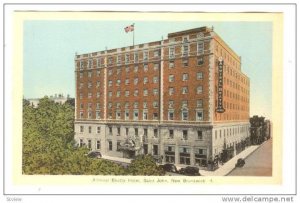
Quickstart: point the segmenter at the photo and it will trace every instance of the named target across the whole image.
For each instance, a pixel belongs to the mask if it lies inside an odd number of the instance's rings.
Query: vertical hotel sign
[[[220,113],[224,113],[225,111],[225,109],[223,107],[223,66],[224,62],[222,57],[219,57],[218,62],[218,89],[217,87],[218,94],[217,107],[216,112]]]

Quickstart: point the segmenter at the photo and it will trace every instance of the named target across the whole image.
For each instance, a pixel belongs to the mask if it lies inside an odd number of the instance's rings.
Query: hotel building
[[[249,78],[241,71],[241,59],[221,38],[212,28],[202,27],[168,34],[168,38],[163,40],[125,47],[78,55],[75,56],[76,97],[75,118],[75,139],[81,147],[85,145],[92,150],[100,150],[103,155],[131,158],[139,154],[151,154],[162,163],[171,163],[203,167],[207,166],[208,159],[220,156],[227,150],[233,157],[242,143],[249,138]]]

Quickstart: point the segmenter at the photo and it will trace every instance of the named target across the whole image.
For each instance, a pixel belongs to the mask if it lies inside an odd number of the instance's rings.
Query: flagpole
[[[134,39],[135,27],[134,26],[135,24],[133,22],[133,48],[134,46]]]

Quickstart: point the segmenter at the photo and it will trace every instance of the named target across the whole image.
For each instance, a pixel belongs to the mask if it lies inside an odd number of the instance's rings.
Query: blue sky
[[[128,46],[132,45],[132,33],[124,33],[124,27],[133,23],[128,21],[24,21],[24,27],[23,92],[25,98],[35,98],[62,93],[74,97],[75,93],[74,58],[76,52],[79,54],[105,50],[105,46],[109,49]],[[135,44],[143,43],[160,40],[162,37],[167,38],[167,33],[204,26],[213,26],[216,33],[221,36],[226,43],[242,58],[242,71],[248,75],[250,79],[250,115],[263,115],[271,119],[272,103],[272,23],[268,22],[203,22],[199,21],[183,22],[162,21],[164,22],[150,21],[135,21]]]

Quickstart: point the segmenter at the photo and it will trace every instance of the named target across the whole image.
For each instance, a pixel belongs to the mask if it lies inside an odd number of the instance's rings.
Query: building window
[[[175,47],[173,46],[171,47],[169,47],[169,58],[171,59],[175,58]]]
[[[109,68],[108,73],[109,76],[112,75],[112,69],[110,69]]]
[[[125,92],[125,97],[128,97],[129,95],[129,91],[127,89]]]
[[[155,101],[153,103],[153,108],[158,108],[158,103],[159,102]]]
[[[120,134],[121,131],[119,126],[117,129],[117,136],[120,136],[121,132]]]
[[[197,94],[201,94],[203,91],[203,87],[202,86],[198,86],[197,89]]]
[[[188,67],[188,63],[189,63],[188,59],[184,58],[186,59],[182,59],[183,68],[184,67]]]
[[[197,132],[197,139],[199,140],[203,140],[203,132],[199,130]]]
[[[121,63],[121,55],[118,55],[117,58],[117,64],[120,65]]]
[[[84,84],[82,83],[79,84],[79,89],[82,89]]]
[[[80,139],[80,143],[79,141],[80,145],[80,147],[83,147],[84,145],[83,139]]]
[[[84,68],[84,61],[80,61],[80,70],[83,70]]]
[[[154,112],[156,113],[153,113],[153,120],[158,120],[158,113]]]
[[[112,127],[110,126],[108,127],[109,131],[109,135],[112,135]]]
[[[80,103],[80,109],[83,109],[84,108],[84,104],[82,103]]]
[[[88,113],[88,118],[91,119],[92,117],[92,112],[90,110]]]
[[[202,41],[200,42],[198,42],[197,45],[197,53],[198,55],[203,54],[204,54],[204,42]]]
[[[93,65],[93,60],[91,59],[89,60],[88,61],[88,68],[91,69]]]
[[[196,120],[198,121],[202,121],[203,119],[203,111],[201,110],[200,112],[199,109],[196,113]]]
[[[113,145],[112,146],[112,141],[108,141],[109,147],[109,151],[112,151]]]
[[[183,138],[182,136],[183,140],[188,140],[188,131],[187,130],[183,130],[182,133]]]
[[[134,108],[137,109],[138,107],[138,102],[134,102]]]
[[[121,92],[119,91],[117,91],[116,96],[116,97],[120,97]]]
[[[173,95],[174,93],[174,88],[173,87],[169,87],[169,95]]]
[[[112,86],[112,81],[110,80],[109,79],[108,86]]]
[[[126,79],[125,81],[125,85],[128,85],[129,83],[129,79]]]
[[[127,65],[130,61],[130,56],[131,55],[127,54],[125,56],[125,62]]]
[[[203,106],[203,100],[201,99],[199,100],[197,100],[197,108],[202,108]]]
[[[125,134],[127,137],[129,133],[129,129],[127,128],[125,128]]]
[[[154,129],[154,137],[157,138],[158,138],[158,129]]]
[[[149,112],[145,111],[143,113],[143,120],[148,120],[148,113]]]
[[[92,145],[92,142],[89,138],[88,143],[88,149],[91,149]]]
[[[147,102],[143,102],[143,108],[146,109],[147,109],[148,105],[147,106]]]
[[[186,87],[182,87],[182,94],[187,94],[188,92],[188,87],[184,86]]]
[[[109,57],[108,60],[108,65],[112,65],[113,63],[113,57]]]
[[[188,119],[188,111],[187,110],[183,110],[182,113],[182,119],[183,121],[187,121]]]
[[[80,99],[84,98],[83,97],[83,93],[80,93]]]
[[[203,57],[201,57],[197,59],[197,65],[199,66],[203,65],[204,62]]]
[[[121,82],[121,80],[119,78],[116,82],[116,86],[120,86]]]
[[[203,78],[203,73],[202,72],[198,72],[197,75],[197,80],[202,80]]]
[[[146,128],[144,128],[144,137],[147,138],[148,136],[148,129]]]
[[[83,73],[81,71],[79,77],[82,78],[83,78]]]
[[[153,145],[153,155],[156,155],[157,157],[158,153],[158,145]]]
[[[112,92],[110,90],[108,93],[108,97],[112,97]]]
[[[125,109],[128,109],[129,107],[129,102],[125,102]]]
[[[117,141],[117,151],[121,151],[121,141]]]
[[[169,110],[168,115],[168,120],[174,120],[174,111],[172,110],[173,111]]]
[[[174,66],[174,61],[169,61],[169,68],[174,68],[175,64]]]
[[[168,103],[168,107],[171,109],[175,108],[174,107],[174,101],[172,100],[171,99]]]
[[[120,111],[116,111],[116,119],[121,119],[121,112]]]
[[[138,66],[137,64],[134,68],[134,71],[135,73],[138,72]]]
[[[185,73],[182,75],[182,80],[185,81],[189,80],[188,79],[188,75],[189,74]]]
[[[159,52],[159,50],[155,50],[154,53],[154,57],[158,57],[159,55],[160,50]]]
[[[148,64],[144,64],[143,68],[145,73],[146,72],[148,71]]]
[[[158,90],[159,89],[155,88],[153,90],[153,95],[158,95]]]
[[[138,54],[138,52],[135,52],[134,55],[134,62],[137,63],[139,59]]]
[[[101,130],[101,127],[99,125],[97,128],[97,134],[100,134]]]
[[[144,96],[148,96],[148,90],[146,89],[145,88],[143,92]]]
[[[138,90],[134,90],[134,96],[138,96]]]
[[[137,137],[138,133],[138,128],[135,128],[135,134]]]
[[[137,114],[139,114],[138,110],[134,110],[133,114],[133,118],[134,120],[138,120],[139,115]]]
[[[153,78],[153,83],[158,83],[158,77],[156,76],[154,77]]]
[[[100,98],[100,92],[97,92],[97,98]]]
[[[88,73],[88,77],[91,78],[92,76],[92,71],[89,71]]]
[[[154,63],[154,68],[153,66],[154,71],[157,71],[159,68],[159,63]]]
[[[97,77],[101,76],[100,75],[100,70],[97,70]],[[100,65],[99,64],[99,66],[100,66]]]
[[[171,129],[169,131],[169,137],[170,139],[174,139],[174,131],[175,130]]]
[[[125,120],[129,120],[129,110],[125,110]]]
[[[97,81],[96,85],[97,83],[96,87],[99,88],[100,86],[100,81]]]
[[[92,93],[88,93],[88,98],[92,98]]]
[[[119,109],[121,105],[121,103],[119,102],[116,103],[116,108]]]
[[[148,77],[144,77],[144,84],[147,84],[148,82]]]
[[[100,111],[96,111],[96,119],[100,119],[101,118],[100,113]]]
[[[190,44],[186,43],[184,45],[183,43],[182,50],[182,55],[183,57],[187,57],[189,54],[189,45]]]
[[[88,108],[89,110],[92,109],[92,103],[88,103]]]
[[[110,101],[108,104],[108,108],[111,109],[112,107],[112,103]]]
[[[92,133],[92,127],[90,125],[88,128],[88,132],[91,133]]]
[[[134,85],[137,85],[138,83],[138,78],[134,78]]]
[[[96,148],[98,151],[101,147],[100,140],[97,140],[96,143]]]
[[[183,100],[182,103],[182,108],[188,108],[188,101],[187,100]]]
[[[169,75],[169,82],[174,82],[174,75]]]
[[[88,88],[91,88],[92,87],[92,83],[90,82],[88,82]]]
[[[144,51],[143,54],[143,59],[144,61],[148,61],[148,57],[149,53],[148,51]]]
[[[80,133],[83,133],[84,131],[84,126],[80,126]]]
[[[80,113],[80,118],[84,118],[82,117],[84,116],[82,110]]]

